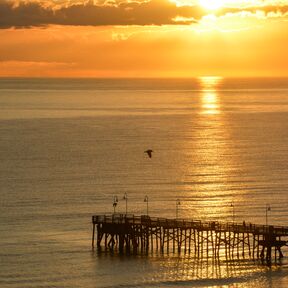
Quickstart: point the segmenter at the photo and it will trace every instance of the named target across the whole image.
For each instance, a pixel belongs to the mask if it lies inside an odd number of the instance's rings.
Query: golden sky
[[[17,1],[13,0],[0,0],[0,76],[75,77],[189,77],[210,75],[229,76],[288,76],[288,0],[179,0],[125,0],[121,1],[107,0],[92,1],[60,0]]]

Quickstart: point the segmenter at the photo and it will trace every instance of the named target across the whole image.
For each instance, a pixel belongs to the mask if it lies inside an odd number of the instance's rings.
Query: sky
[[[86,1],[78,0],[40,0],[36,1],[0,0],[0,77],[150,77],[199,77],[203,76],[244,77],[288,77],[288,0],[141,0],[92,0]]]

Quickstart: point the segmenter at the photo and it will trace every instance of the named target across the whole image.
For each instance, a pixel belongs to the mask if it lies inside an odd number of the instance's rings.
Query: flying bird
[[[153,150],[149,149],[143,152],[146,153],[147,153],[150,159],[151,157],[152,159],[152,154]]]

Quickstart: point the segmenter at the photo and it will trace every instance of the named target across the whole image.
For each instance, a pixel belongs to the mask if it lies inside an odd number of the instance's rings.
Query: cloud
[[[116,25],[159,25],[180,24],[173,19],[178,16],[193,18],[188,23],[195,22],[205,14],[200,7],[195,6],[177,7],[177,5],[167,0],[151,0],[147,2],[122,2],[118,4],[95,5],[90,2],[83,4],[77,4],[59,8],[54,10],[52,7],[45,7],[37,2],[21,2],[16,5],[12,2],[4,1],[0,1],[0,28],[8,28],[12,27],[19,28],[24,28],[36,26],[57,25],[95,26]]]
[[[254,6],[242,8],[243,9],[237,8],[225,8],[221,9],[218,13],[215,13],[219,16],[229,14],[237,14],[243,12],[249,13],[255,15],[259,13],[263,14],[268,17],[271,15],[277,15],[281,17],[287,16],[288,10],[288,5],[284,5],[280,6],[276,5],[268,5],[266,6]]]
[[[187,25],[198,22],[201,18],[207,14],[204,9],[197,5],[189,6],[178,6],[168,0],[151,0],[143,2],[130,1],[126,2],[106,2],[103,4],[95,4],[92,2],[72,4],[67,1],[61,6],[44,5],[38,2],[16,2],[5,0],[0,0],[0,28],[4,29],[13,27],[16,28],[42,27],[49,25],[99,26],[116,25],[173,25],[178,24]],[[225,8],[218,11],[215,15],[222,15],[238,13],[243,11],[255,14],[260,10],[267,15],[271,12],[274,16],[287,14],[288,6],[262,6],[260,7],[247,7],[243,9],[233,8]]]

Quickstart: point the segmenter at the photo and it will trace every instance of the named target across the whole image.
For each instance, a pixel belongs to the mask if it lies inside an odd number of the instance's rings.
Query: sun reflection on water
[[[230,136],[229,125],[227,125],[227,118],[221,109],[221,101],[219,87],[223,79],[220,77],[202,77],[198,79],[201,90],[199,96],[200,112],[197,117],[191,117],[191,126],[196,128],[192,130],[187,130],[187,139],[192,139],[184,144],[191,153],[191,157],[187,163],[187,173],[184,180],[187,185],[185,189],[186,204],[184,200],[182,206],[187,212],[185,213],[188,218],[195,218],[209,220],[215,220],[232,221],[232,216],[231,203],[238,201],[234,197],[234,193],[231,189],[231,181],[233,178],[234,157],[232,151]]]
[[[220,112],[220,106],[217,93],[217,89],[223,78],[214,76],[210,76],[208,77],[200,77],[199,79],[201,90],[202,95],[201,99],[202,105],[202,113],[205,114],[212,114],[212,115],[221,113]]]
[[[217,94],[212,92],[205,92],[202,97],[202,109],[203,109],[202,113],[205,114],[218,114],[220,113],[218,101],[217,96]]]
[[[199,77],[198,79],[200,83],[202,89],[200,90],[205,91],[218,91],[216,90],[220,87],[219,86],[223,80],[223,78],[219,76],[202,76],[204,77]]]

